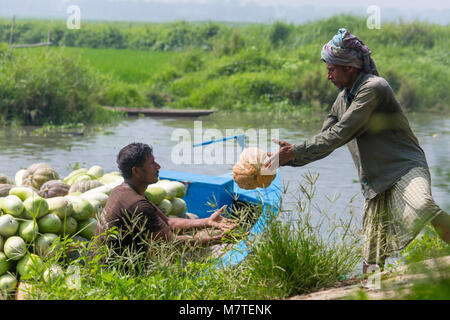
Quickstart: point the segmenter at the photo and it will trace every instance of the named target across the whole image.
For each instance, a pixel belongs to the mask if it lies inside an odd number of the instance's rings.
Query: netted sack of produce
[[[265,188],[269,186],[276,177],[276,171],[271,171],[264,167],[264,163],[267,158],[267,153],[260,149],[255,147],[250,147],[245,149],[244,149],[240,156],[240,160],[233,166],[233,178],[240,188],[245,189]]]

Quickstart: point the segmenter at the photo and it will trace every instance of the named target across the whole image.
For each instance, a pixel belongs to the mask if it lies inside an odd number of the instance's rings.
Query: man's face
[[[341,90],[345,87],[348,87],[351,78],[348,70],[344,67],[327,63],[326,62],[327,74],[327,79],[331,81],[339,90]]]
[[[138,167],[140,178],[141,178],[143,182],[150,184],[156,183],[158,181],[160,165],[156,162],[153,155],[149,155],[144,163],[141,167]]]

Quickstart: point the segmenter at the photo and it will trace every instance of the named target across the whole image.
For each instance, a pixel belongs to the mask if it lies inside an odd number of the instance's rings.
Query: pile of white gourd
[[[94,236],[98,217],[103,209],[113,188],[121,184],[124,180],[119,172],[111,172],[104,174],[103,169],[97,165],[87,168],[81,168],[73,171],[63,179],[59,179],[59,175],[47,164],[34,164],[27,169],[21,169],[15,174],[14,182],[0,174],[0,294],[9,294],[15,291],[19,278],[25,279],[40,270],[42,277],[47,280],[52,280],[63,274],[63,270],[57,265],[53,265],[43,270],[44,261],[56,255],[61,248],[60,243],[61,237],[70,237],[78,241],[88,241]],[[182,198],[186,195],[187,187],[179,181],[160,180],[156,183],[149,185],[145,193],[148,199],[157,206],[168,216],[186,217],[186,203]]]

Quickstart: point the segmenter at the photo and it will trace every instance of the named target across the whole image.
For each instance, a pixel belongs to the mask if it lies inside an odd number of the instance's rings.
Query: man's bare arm
[[[226,206],[225,204],[224,206],[212,214],[210,217],[202,219],[195,219],[173,218],[168,218],[168,224],[172,230],[187,230],[207,228],[215,228],[226,231],[232,229],[237,226],[232,220],[221,217],[221,213],[225,210]]]
[[[193,236],[191,235],[175,235],[171,229],[171,228],[166,225],[157,232],[151,235],[151,240],[155,240],[162,239],[166,241],[174,241],[175,243],[182,244],[194,245],[203,246],[207,246],[215,244],[222,243],[225,236],[227,236],[226,231],[222,231],[219,235],[211,235],[197,234]]]

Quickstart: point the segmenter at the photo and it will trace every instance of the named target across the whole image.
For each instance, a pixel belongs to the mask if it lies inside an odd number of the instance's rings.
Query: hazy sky
[[[168,22],[181,19],[189,21],[200,21],[211,20],[216,21],[269,23],[279,19],[288,22],[301,23],[329,17],[341,13],[349,13],[367,17],[375,12],[371,10],[367,11],[369,7],[375,5],[379,7],[382,21],[390,21],[401,18],[405,21],[416,19],[433,23],[446,24],[450,23],[450,0],[430,0],[424,1],[410,0],[270,0],[0,0],[0,16],[9,17],[56,18],[67,19],[67,9],[74,4],[80,8],[82,18],[88,20],[139,21]]]
[[[240,3],[243,5],[252,2],[264,5],[276,6],[277,5],[285,5],[300,6],[308,4],[319,6],[326,6],[337,7],[341,6],[350,7],[367,7],[371,5],[376,5],[382,7],[399,8],[427,9],[425,8],[442,9],[450,8],[450,1],[446,0],[429,0],[425,1],[413,0],[348,0],[319,0],[315,1],[307,0],[106,0],[113,2],[142,2],[177,3],[181,2],[188,3],[192,2],[199,3]],[[63,0],[67,2],[69,0]]]

